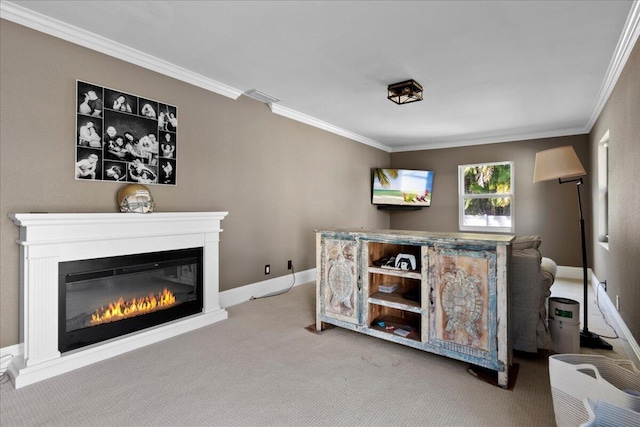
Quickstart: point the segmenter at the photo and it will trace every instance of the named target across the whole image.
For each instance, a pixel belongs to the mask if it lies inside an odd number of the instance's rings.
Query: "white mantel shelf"
[[[12,214],[8,215],[15,224],[21,226],[19,244],[48,244],[58,241],[62,242],[90,240],[109,240],[115,236],[127,238],[147,237],[151,235],[165,235],[169,232],[175,234],[194,232],[199,232],[205,229],[211,232],[220,232],[220,221],[225,218],[228,212],[163,212],[150,214],[128,213],[44,213]],[[170,232],[165,228],[170,227]]]
[[[148,214],[128,213],[37,213],[9,214],[10,219],[20,227],[20,236],[17,242],[20,246],[21,260],[21,311],[20,332],[22,356],[13,360],[9,366],[9,373],[16,389],[171,337],[226,319],[229,315],[219,304],[219,246],[220,222],[227,216],[228,212],[157,212]],[[64,353],[58,352],[58,263],[69,261],[190,248],[203,247],[203,309],[200,313],[120,337]]]

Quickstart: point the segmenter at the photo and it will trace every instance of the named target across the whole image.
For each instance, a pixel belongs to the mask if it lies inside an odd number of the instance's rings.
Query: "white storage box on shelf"
[[[640,413],[616,406],[604,401],[594,402],[586,398],[584,404],[590,416],[589,421],[581,425],[580,427],[607,427],[609,426],[616,427],[622,426],[627,427],[640,427]]]
[[[589,414],[584,404],[584,399],[590,399],[595,402],[602,401],[636,412],[640,412],[640,396],[629,393],[640,391],[640,371],[628,360],[616,360],[604,356],[581,354],[557,354],[549,357],[549,366],[550,382],[556,422],[558,427],[571,426],[578,426],[589,421]]]

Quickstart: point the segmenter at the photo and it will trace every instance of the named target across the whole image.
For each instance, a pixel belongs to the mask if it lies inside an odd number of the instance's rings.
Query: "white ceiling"
[[[622,45],[637,40],[638,1],[275,1],[23,1],[3,2],[3,17],[208,88],[233,98],[254,88],[280,99],[272,108],[274,112],[321,127],[391,152],[584,133],[589,131],[618,75]],[[386,99],[388,85],[411,78],[424,86],[424,101],[399,106]],[[33,11],[61,22],[44,19]]]

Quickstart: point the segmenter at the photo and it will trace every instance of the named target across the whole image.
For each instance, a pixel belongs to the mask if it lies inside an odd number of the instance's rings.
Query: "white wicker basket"
[[[579,427],[640,427],[640,413],[616,406],[604,401],[593,402],[589,399],[585,399],[584,404],[589,413],[590,417],[588,422]]]
[[[604,356],[581,354],[558,354],[549,357],[549,366],[550,382],[556,422],[559,427],[578,426],[589,421],[589,415],[583,402],[587,398],[593,401],[604,401],[632,411],[640,412],[640,397],[627,392],[627,390],[640,391],[640,373],[630,360],[616,360]]]

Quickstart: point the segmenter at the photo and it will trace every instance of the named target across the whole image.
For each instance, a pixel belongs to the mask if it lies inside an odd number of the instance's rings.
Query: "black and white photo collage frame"
[[[177,138],[178,120],[177,107],[168,104],[90,83],[77,80],[76,131],[76,151],[75,176],[77,180],[107,181],[145,184],[176,185]]]

